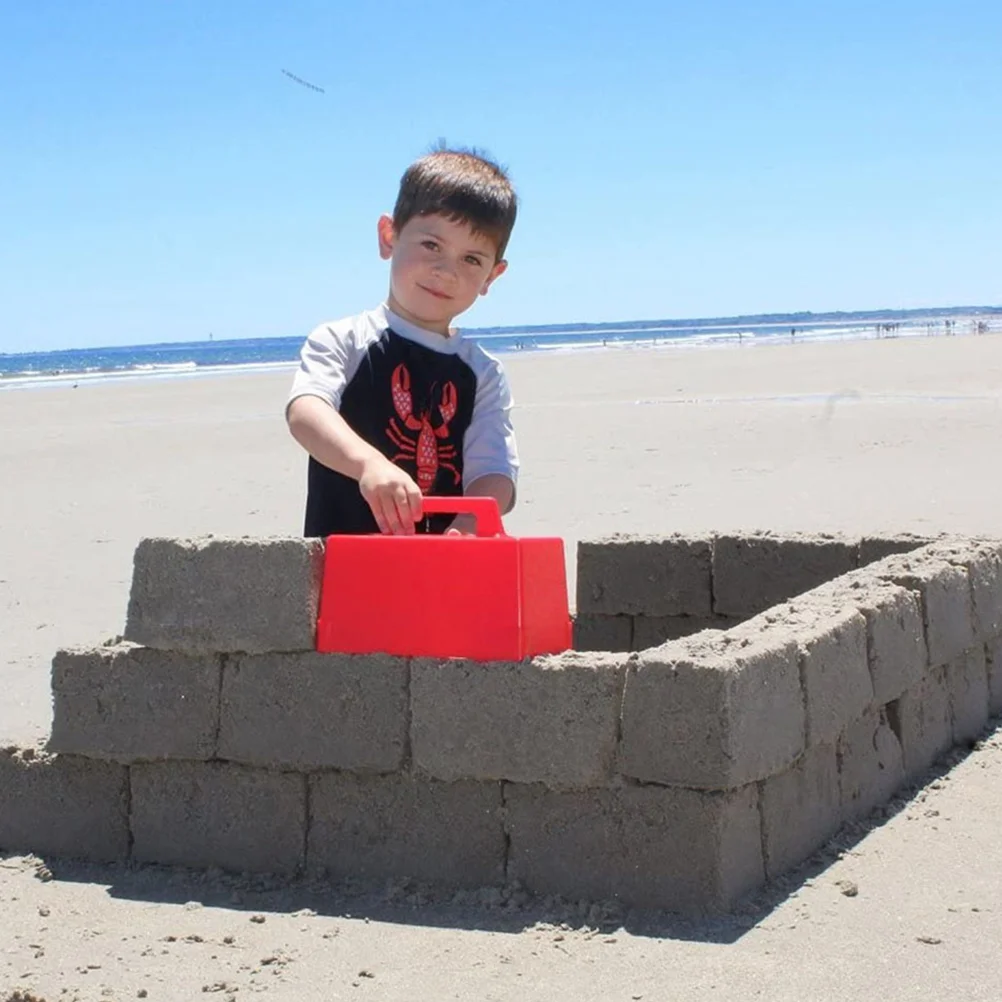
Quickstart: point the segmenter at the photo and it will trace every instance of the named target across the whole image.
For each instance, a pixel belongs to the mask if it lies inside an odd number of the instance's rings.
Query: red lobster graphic
[[[437,428],[432,426],[429,409],[414,416],[410,372],[402,362],[393,371],[391,382],[392,397],[395,410],[406,430],[417,433],[416,440],[406,434],[392,416],[386,430],[387,437],[400,451],[390,459],[395,462],[401,459],[415,461],[417,472],[416,481],[422,494],[427,494],[434,485],[439,469],[443,468],[453,473],[457,485],[460,481],[460,473],[450,460],[454,460],[457,454],[454,446],[438,441],[449,437],[448,423],[457,412],[458,396],[455,385],[450,381],[444,384],[438,409],[442,421]]]

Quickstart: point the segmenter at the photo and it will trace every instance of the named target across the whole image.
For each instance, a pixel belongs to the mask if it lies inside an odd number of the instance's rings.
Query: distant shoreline
[[[530,325],[471,328],[466,332],[470,334],[533,332],[570,332],[578,329],[599,330],[610,330],[615,328],[646,329],[661,327],[668,329],[748,326],[755,327],[779,326],[844,325],[879,322],[959,319],[996,316],[1002,320],[1002,305],[994,306],[956,306],[925,309],[921,308],[854,311],[771,313],[702,318],[596,322],[577,322],[554,325]]]
[[[882,339],[894,337],[942,337],[1002,333],[1002,306],[964,312],[961,307],[932,311],[890,311],[885,313],[760,315],[745,322],[725,318],[684,321],[621,322],[590,325],[545,325],[532,327],[463,329],[463,334],[497,355],[637,349],[747,347],[784,343]],[[184,342],[0,355],[0,390],[58,388],[128,380],[177,379],[281,370],[295,366],[303,340],[302,336],[273,338]]]

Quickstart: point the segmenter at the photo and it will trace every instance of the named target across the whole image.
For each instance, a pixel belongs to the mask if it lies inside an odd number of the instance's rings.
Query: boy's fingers
[[[389,531],[388,523],[382,509],[381,499],[377,496],[370,500],[370,506],[379,530],[383,534],[387,534]]]
[[[402,484],[397,486],[393,493],[393,498],[395,505],[395,513],[401,527],[401,531],[405,534],[412,534],[414,530],[414,520],[407,490]]]
[[[421,516],[421,494],[416,484],[404,475],[404,481],[384,483],[367,493],[366,497],[380,532],[384,534],[403,535],[414,534],[414,524]]]
[[[387,525],[387,532],[394,535],[399,534],[403,531],[394,497],[391,495],[385,495],[380,499],[382,500],[383,512]]]
[[[381,534],[393,534],[395,530],[393,523],[395,516],[395,510],[391,499],[387,498],[384,492],[376,491],[370,499],[370,505]]]
[[[407,498],[409,505],[411,516],[414,522],[420,521],[423,515],[423,498],[419,488],[412,482],[407,489]]]

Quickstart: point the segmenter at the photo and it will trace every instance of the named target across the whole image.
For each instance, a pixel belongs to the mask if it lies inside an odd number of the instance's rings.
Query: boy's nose
[[[450,279],[454,279],[456,274],[456,269],[451,261],[444,260],[440,260],[433,266],[433,271],[442,277]]]

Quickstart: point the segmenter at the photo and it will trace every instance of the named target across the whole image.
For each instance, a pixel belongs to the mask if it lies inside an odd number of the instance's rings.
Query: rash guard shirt
[[[328,402],[362,438],[413,477],[423,495],[458,496],[474,481],[487,474],[505,475],[516,485],[519,463],[511,419],[512,397],[500,362],[479,345],[456,334],[447,338],[423,329],[392,313],[385,304],[373,310],[315,328],[304,344],[287,406],[300,396],[314,395]],[[378,532],[378,526],[355,481],[309,458],[305,536]],[[426,517],[419,531],[442,532],[453,516]]]

